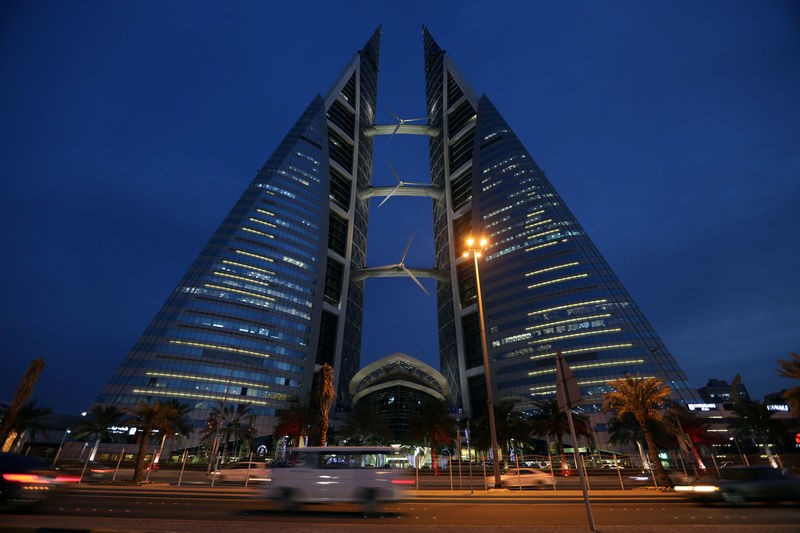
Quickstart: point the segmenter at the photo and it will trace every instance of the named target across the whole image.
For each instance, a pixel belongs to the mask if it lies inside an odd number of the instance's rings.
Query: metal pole
[[[415,487],[418,492],[419,488],[419,454],[418,450],[419,449],[415,450],[415,457],[414,455],[415,462],[416,478]]]
[[[476,281],[476,286],[478,301],[479,317],[485,377],[487,393],[487,406],[488,410],[494,474],[495,482],[495,487],[499,487],[501,483],[500,476],[498,451],[496,429],[493,405],[492,387],[485,330],[485,322],[482,301],[479,273],[478,260],[477,260],[479,252],[472,250],[474,262]]]
[[[488,493],[488,482],[486,474],[486,457],[484,453],[482,456],[482,465],[483,471],[484,487],[485,489]],[[498,488],[497,485],[496,488]]]
[[[447,466],[450,474],[450,486],[452,492],[454,489],[453,483],[452,462],[452,456],[449,456],[448,462]]]
[[[117,476],[118,472],[122,459],[124,455],[125,449],[123,448],[120,454],[120,456],[116,465],[115,471],[113,476],[111,481],[115,481]]]
[[[178,485],[179,486],[181,485],[185,467],[186,462],[188,455],[188,447],[184,452],[182,463],[181,471],[179,476]]]
[[[685,482],[688,484],[689,480],[688,479],[688,475],[683,458],[682,459],[682,454],[679,449],[677,455],[681,463],[682,469],[684,473]]]
[[[54,468],[58,459],[62,451],[64,442],[67,436],[67,435],[71,433],[71,429],[67,428],[62,438],[56,455],[52,464]]]
[[[79,481],[81,483],[82,483],[85,472],[85,471],[87,468],[89,462],[90,456],[87,456],[81,474]]]
[[[735,437],[730,437],[730,438],[734,443],[737,449],[737,450],[741,456],[745,465],[749,467],[749,462],[746,457],[742,452]]]
[[[715,456],[712,449],[709,446],[709,452],[710,454],[718,477],[721,477],[719,468],[717,464]]]
[[[468,450],[469,477],[470,490],[470,494],[474,494],[473,486],[472,473],[473,468],[472,464],[471,449],[469,433],[469,420],[467,420],[466,436],[467,440]]]
[[[573,448],[573,453],[576,465],[580,478],[589,525],[592,531],[597,531],[595,525],[587,488],[585,472],[585,466],[582,470],[581,457],[578,448],[576,434],[572,415],[571,402],[569,395],[569,389],[567,386],[564,369],[560,366],[559,371],[559,376],[562,381],[561,388],[563,390],[564,400]],[[563,357],[558,357],[557,364],[559,365],[565,364]]]
[[[616,453],[614,453],[613,456],[615,468],[618,474],[619,479],[621,487],[621,490],[625,490],[625,489],[618,462]]]
[[[249,486],[248,485],[249,479],[252,463],[253,456],[253,452],[251,450],[249,458],[247,475],[245,481],[245,487]]]
[[[460,429],[457,425],[457,433],[458,463],[459,490],[463,490],[462,475],[462,461],[461,440]]]
[[[586,481],[587,486],[587,490],[591,490],[590,483],[586,467],[585,460],[578,450],[578,455],[580,456],[584,474]]]
[[[550,446],[549,435],[546,435],[547,446],[548,458],[548,462],[550,466],[551,474],[551,476],[553,480],[553,488],[554,492],[557,491],[556,480],[555,475],[554,477],[554,472],[551,453],[550,450]]]
[[[576,463],[576,467],[579,473],[589,524],[591,531],[597,531],[594,522],[591,506],[589,500],[587,487],[583,469],[581,469],[578,463],[581,459],[580,454],[578,451],[577,442],[571,408],[569,406],[569,397],[566,398],[567,411],[567,415],[571,436],[573,443],[573,452]],[[567,387],[563,386],[565,394],[568,397]]]

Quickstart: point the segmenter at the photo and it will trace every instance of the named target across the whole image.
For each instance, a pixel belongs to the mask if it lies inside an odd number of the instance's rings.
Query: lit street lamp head
[[[480,257],[480,250],[486,247],[488,242],[486,238],[481,238],[476,244],[476,240],[471,236],[466,239],[466,243],[469,249],[463,253],[463,257],[468,257],[470,252],[475,252],[476,257]]]

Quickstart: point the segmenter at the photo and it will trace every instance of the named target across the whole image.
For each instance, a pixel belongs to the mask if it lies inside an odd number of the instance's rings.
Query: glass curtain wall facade
[[[257,435],[270,434],[275,423],[275,413],[294,402],[307,403],[315,367],[326,362],[332,364],[339,402],[349,402],[348,383],[359,367],[364,282],[349,282],[349,271],[365,267],[368,203],[357,198],[357,189],[371,184],[372,140],[361,131],[374,123],[380,39],[380,27],[324,96],[317,95],[221,224],[99,396],[96,403],[131,409],[140,402],[176,400],[189,405],[192,425],[198,430],[204,427],[213,409],[245,404],[256,417]],[[200,436],[198,431],[191,442],[196,443]]]
[[[584,413],[599,413],[607,381],[629,374],[665,378],[677,400],[695,400],[697,395],[665,346],[547,178],[486,96],[477,96],[427,30],[423,28],[428,122],[441,129],[443,135],[429,139],[432,181],[446,193],[433,207],[436,268],[449,272],[453,281],[437,283],[441,370],[451,385],[451,402],[473,415],[486,408],[486,390],[480,339],[474,263],[461,257],[467,235],[484,236],[489,242],[480,270],[494,402],[507,398],[518,399],[517,410],[532,410],[534,401],[555,396],[555,353],[560,348],[582,388]],[[598,418],[598,430],[605,430]]]

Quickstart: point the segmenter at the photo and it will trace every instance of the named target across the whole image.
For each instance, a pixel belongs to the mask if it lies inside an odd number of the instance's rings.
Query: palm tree
[[[516,400],[506,398],[493,406],[494,412],[496,434],[498,445],[501,450],[510,451],[510,441],[515,441],[520,446],[529,442],[531,430],[529,421],[525,419],[522,413],[513,410]],[[490,445],[490,434],[487,411],[485,409],[474,423],[475,442],[477,447],[481,449],[488,449]]]
[[[743,400],[734,404],[733,409],[736,416],[728,419],[727,424],[734,432],[735,437],[747,437],[760,442],[764,449],[772,466],[777,468],[778,465],[767,442],[770,439],[779,439],[782,432],[786,429],[783,422],[772,418],[773,412],[767,409],[767,404],[754,400]]]
[[[250,411],[250,406],[245,404],[225,407],[220,416],[220,410],[215,408],[210,413],[206,427],[203,434],[203,442],[212,442],[219,432],[223,449],[223,456],[228,453],[228,443],[232,441],[235,443],[242,442],[248,450],[252,448],[252,441],[255,434],[255,416]]]
[[[333,370],[329,364],[325,363],[320,369],[317,374],[316,386],[315,390],[314,401],[316,409],[317,421],[316,428],[317,436],[316,440],[320,446],[324,446],[327,444],[328,420],[330,406],[336,395],[336,392],[333,383]]]
[[[635,377],[628,374],[624,377],[607,383],[614,390],[604,394],[603,412],[616,411],[618,416],[628,413],[632,414],[642,429],[646,440],[651,461],[654,466],[657,477],[662,487],[670,488],[673,486],[660,461],[657,454],[657,449],[651,428],[652,421],[660,421],[664,419],[658,409],[669,397],[670,388],[661,379]]]
[[[31,394],[40,374],[45,366],[45,362],[42,358],[38,358],[33,361],[24,374],[17,387],[13,398],[9,405],[4,409],[2,421],[0,424],[0,451],[5,451],[9,450],[12,443],[8,440],[17,441],[17,436],[10,439],[12,428],[18,413]]]
[[[39,434],[47,435],[47,423],[53,414],[53,409],[48,407],[37,406],[37,401],[33,400],[19,407],[16,413],[13,422],[9,424],[9,436],[8,449],[13,450],[22,440],[26,432],[32,440]],[[5,417],[9,411],[9,407],[3,408],[3,417]]]
[[[644,441],[644,433],[636,419],[630,412],[622,415],[612,417],[608,424],[609,438],[609,444],[626,444]],[[661,448],[670,448],[676,446],[676,440],[672,434],[672,429],[663,421],[657,421],[651,420],[649,424],[649,429],[657,446]]]
[[[566,411],[561,411],[555,398],[534,401],[534,414],[530,417],[531,433],[541,436],[553,436],[556,440],[562,468],[567,464],[564,450],[563,435],[569,433],[569,425]],[[586,416],[573,413],[573,423],[575,428],[576,436],[581,435],[591,437],[589,420]],[[577,447],[577,442],[572,444]]]
[[[418,409],[408,418],[409,429],[405,437],[409,444],[424,444],[429,443],[432,451],[432,462],[435,474],[438,475],[438,468],[436,462],[436,448],[441,445],[451,445],[454,440],[455,421],[450,415],[449,407],[446,401],[436,399],[432,397],[427,397],[418,405]]]
[[[309,408],[298,404],[293,404],[287,409],[277,411],[278,423],[275,430],[275,435],[280,438],[286,436],[293,440],[294,446],[299,446],[300,439],[308,435],[308,431],[313,419],[312,414]]]
[[[371,444],[386,444],[392,441],[394,437],[385,419],[376,408],[363,402],[356,405],[351,411],[347,413],[342,433],[346,438],[354,444],[366,445]]]
[[[791,353],[792,360],[777,360],[781,368],[778,372],[780,376],[796,380],[800,380],[800,356],[796,353]],[[800,385],[784,391],[784,397],[791,409],[793,414],[796,418],[800,418]]]
[[[142,481],[144,474],[144,461],[146,454],[148,441],[153,432],[156,431],[163,434],[162,443],[167,438],[174,438],[176,434],[182,433],[189,427],[185,417],[187,408],[174,401],[162,402],[156,401],[152,403],[141,402],[136,408],[133,413],[136,418],[136,426],[142,430],[140,438],[133,481]]]
[[[116,438],[115,434],[111,432],[109,428],[120,425],[122,419],[126,414],[117,407],[112,405],[106,406],[94,404],[89,411],[89,417],[80,420],[75,426],[72,431],[72,437],[79,440],[86,439],[86,440],[95,439],[95,444],[90,455],[90,460],[93,460],[96,455],[101,440],[112,441]]]

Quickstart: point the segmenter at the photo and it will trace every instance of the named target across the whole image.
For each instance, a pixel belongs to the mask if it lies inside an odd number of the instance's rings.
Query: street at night
[[[258,497],[258,489],[226,488],[219,489],[162,487],[139,488],[93,486],[73,489],[47,503],[35,513],[7,513],[2,516],[3,531],[19,528],[44,528],[167,531],[284,531],[367,531],[381,529],[424,531],[527,531],[534,530],[583,531],[588,529],[584,504],[579,491],[529,491],[521,493],[512,491],[477,491],[471,496],[468,491],[421,491],[404,502],[387,505],[379,514],[367,516],[352,504],[309,505],[292,512],[281,512],[275,503],[263,501]],[[594,491],[592,498],[592,508],[598,531],[654,531],[677,531],[701,527],[709,531],[745,530],[750,531],[796,531],[800,518],[800,509],[796,506],[701,506],[685,501],[674,494],[639,489],[631,491]]]

